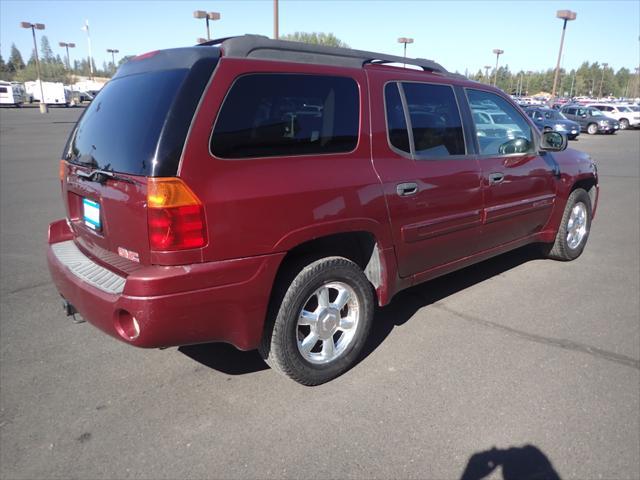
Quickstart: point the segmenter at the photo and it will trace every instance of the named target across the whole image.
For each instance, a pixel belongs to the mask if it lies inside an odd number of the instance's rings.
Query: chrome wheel
[[[595,124],[590,124],[587,128],[587,132],[592,135],[594,135],[597,133],[598,129],[597,125]]]
[[[572,209],[567,224],[567,245],[572,249],[576,249],[581,244],[587,233],[587,209],[585,204],[580,202],[575,204]]]
[[[342,355],[353,341],[357,330],[361,312],[361,307],[355,291],[348,284],[341,282],[330,282],[320,287],[308,298],[299,314],[296,328],[298,349],[304,359],[314,364],[325,364],[333,361]]]

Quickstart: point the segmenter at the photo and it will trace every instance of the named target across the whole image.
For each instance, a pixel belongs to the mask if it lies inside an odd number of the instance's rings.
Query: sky
[[[583,61],[607,63],[616,70],[624,66],[633,72],[640,62],[640,0],[513,1],[357,0],[279,0],[280,35],[297,31],[332,33],[353,48],[402,55],[402,45],[397,43],[398,37],[413,37],[415,42],[407,47],[407,56],[433,59],[451,71],[474,73],[485,65],[495,65],[494,48],[504,49],[499,65],[508,65],[512,71],[555,68],[563,22],[554,16],[559,8],[577,11],[577,20],[568,22],[562,64],[565,69],[577,68]],[[46,29],[35,33],[47,35],[55,53],[65,54],[58,42],[75,42],[77,47],[69,52],[72,60],[88,56],[87,35],[81,28],[85,20],[89,20],[93,57],[98,66],[111,59],[106,49],[119,49],[119,56],[134,55],[153,50],[193,45],[198,37],[206,37],[205,22],[192,17],[194,9],[221,12],[221,20],[212,22],[212,38],[251,33],[273,36],[273,0],[193,1],[160,0],[154,2],[130,0],[76,1],[54,0],[46,1],[0,0],[0,50],[5,61],[9,58],[11,44],[15,42],[26,62],[33,47],[31,32],[19,27],[19,22],[45,23]]]

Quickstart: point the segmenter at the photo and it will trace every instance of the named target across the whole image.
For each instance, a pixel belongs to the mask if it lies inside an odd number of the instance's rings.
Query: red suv
[[[450,73],[433,61],[280,41],[249,35],[194,47],[152,52],[129,60],[95,98],[72,131],[59,168],[66,217],[49,225],[48,266],[69,315],[77,312],[103,331],[134,346],[154,348],[217,341],[228,342],[243,350],[258,349],[269,364],[302,384],[315,385],[332,379],[354,365],[367,339],[376,305],[386,305],[398,291],[529,243],[541,243],[550,257],[569,261],[579,256],[585,246],[598,198],[597,169],[589,156],[566,148],[567,138],[556,132],[541,133],[503,91]],[[477,124],[475,119],[489,115],[496,122]]]

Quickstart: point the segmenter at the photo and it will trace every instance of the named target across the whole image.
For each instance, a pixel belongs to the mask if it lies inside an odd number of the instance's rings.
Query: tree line
[[[600,63],[584,61],[579,68],[570,70],[560,69],[556,94],[560,96],[589,96],[636,97],[640,97],[640,88],[639,75],[624,67],[617,70]],[[535,95],[539,93],[552,93],[555,69],[548,69],[544,71],[524,71],[512,72],[507,65],[498,68],[497,77],[497,86],[509,94]],[[468,77],[474,80],[487,83],[494,83],[495,69],[489,70],[489,78],[479,69],[476,74]]]
[[[43,81],[62,82],[66,84],[71,83],[71,76],[90,76],[91,72],[89,58],[75,59],[68,66],[66,55],[54,54],[47,36],[43,35],[40,40],[40,47],[38,51],[41,71]],[[23,82],[37,80],[37,75],[35,48],[31,54],[26,64],[18,48],[12,43],[9,57],[6,62],[0,52],[0,79],[5,80]],[[92,59],[93,67],[93,76],[100,77],[110,77],[117,67],[131,57],[123,57],[114,68],[113,62],[103,62],[100,69]]]

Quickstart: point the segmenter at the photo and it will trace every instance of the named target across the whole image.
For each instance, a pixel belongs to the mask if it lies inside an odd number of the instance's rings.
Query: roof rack
[[[410,58],[352,49],[309,44],[305,43],[270,39],[264,36],[247,34],[242,36],[230,37],[213,40],[199,44],[199,46],[207,46],[220,45],[224,56],[235,58],[251,58],[277,60],[304,63],[312,63],[355,68],[361,68],[366,64],[379,64],[396,63],[416,66],[421,68],[425,71],[451,75],[443,66],[431,60],[416,58]]]

